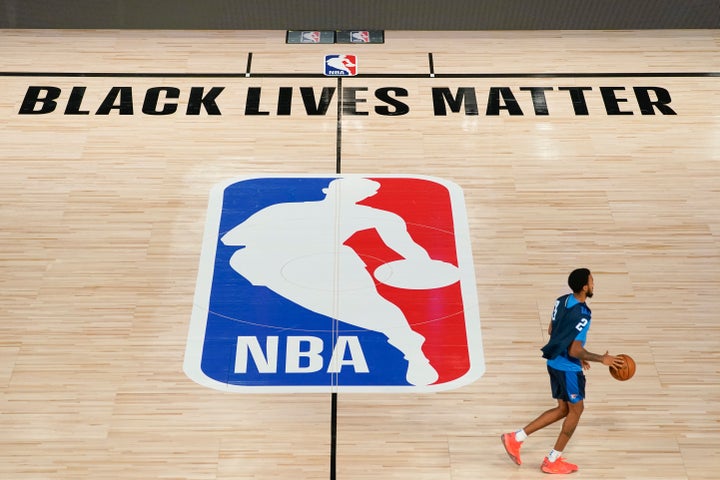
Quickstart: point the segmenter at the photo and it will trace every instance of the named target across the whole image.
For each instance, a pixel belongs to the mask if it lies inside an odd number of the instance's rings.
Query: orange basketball
[[[636,369],[636,365],[634,360],[628,355],[624,354],[620,354],[616,356],[624,360],[624,365],[619,368],[609,367],[610,373],[615,379],[622,381],[628,380],[634,376]]]

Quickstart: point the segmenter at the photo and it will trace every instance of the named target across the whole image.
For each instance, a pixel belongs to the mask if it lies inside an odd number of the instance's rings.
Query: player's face
[[[593,297],[594,285],[594,280],[592,274],[590,274],[588,278],[586,297],[591,298]]]

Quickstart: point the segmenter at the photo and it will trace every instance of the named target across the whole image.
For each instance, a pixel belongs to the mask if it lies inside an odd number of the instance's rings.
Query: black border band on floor
[[[720,72],[601,72],[592,73],[584,72],[574,73],[561,72],[557,73],[433,73],[433,78],[577,78],[627,78],[631,77],[646,78],[707,78],[720,77]],[[99,72],[0,72],[0,77],[48,77],[65,78],[69,77],[92,78],[246,78],[250,72],[242,73],[181,73],[173,72],[155,73],[107,72],[103,73]],[[253,73],[252,78],[331,78],[319,73]],[[380,74],[359,74],[351,78],[428,78],[428,73],[414,73],[410,74],[398,73],[384,73]]]

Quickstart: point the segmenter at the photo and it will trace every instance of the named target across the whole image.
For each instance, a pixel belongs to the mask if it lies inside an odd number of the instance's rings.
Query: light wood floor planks
[[[337,479],[491,480],[543,478],[538,465],[553,443],[559,425],[537,433],[525,443],[522,468],[509,462],[498,440],[500,433],[519,427],[553,403],[540,353],[552,305],[572,267],[591,267],[596,282],[589,350],[631,354],[639,364],[636,378],[623,384],[613,380],[599,364],[589,371],[586,411],[565,455],[581,467],[574,479],[711,480],[717,478],[720,452],[720,154],[720,34],[719,30],[612,32],[387,32],[384,45],[285,45],[284,32],[0,31],[0,222],[0,477],[14,480],[237,479],[327,479],[330,475],[330,394],[247,395],[222,393],[196,385],[183,374],[182,366],[210,187],[228,178],[269,173],[334,173],[339,162],[342,173],[425,174],[450,179],[464,188],[472,237],[487,373],[478,382],[458,390],[422,395],[345,394],[338,398]],[[321,78],[323,54],[357,54],[360,77],[343,79],[346,110],[339,119],[335,95],[325,115],[308,115],[298,88],[311,86],[317,103],[322,87],[337,87],[337,79]],[[157,86],[179,89],[178,110],[172,115],[143,115],[146,90]],[[668,91],[675,115],[643,115],[633,87],[655,87]],[[475,93],[477,115],[434,108],[432,88]],[[31,86],[60,88],[56,110],[46,114],[19,114]],[[96,114],[113,87],[130,87],[133,114]],[[217,99],[218,116],[201,105],[198,115],[187,115],[192,87],[224,87]],[[524,115],[486,114],[491,89],[508,88]],[[277,115],[279,88],[294,88],[290,115]],[[399,115],[375,93],[388,87],[409,112]],[[84,87],[81,114],[65,114],[73,87]],[[588,115],[577,115],[568,89],[583,87]],[[544,87],[548,115],[537,115],[529,89]],[[260,88],[259,115],[247,115],[248,88]],[[609,115],[603,91],[622,100],[614,103],[626,115]],[[429,52],[437,77],[429,76]],[[251,77],[244,77],[251,52]]]

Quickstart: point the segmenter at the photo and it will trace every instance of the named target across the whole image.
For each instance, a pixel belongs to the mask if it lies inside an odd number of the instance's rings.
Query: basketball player
[[[343,243],[356,232],[374,228],[387,246],[407,259],[421,261],[430,259],[426,250],[415,242],[409,234],[404,220],[394,213],[358,204],[362,200],[375,195],[380,187],[378,182],[364,178],[346,177],[333,180],[323,191],[326,197],[319,201],[279,203],[262,209],[224,235],[221,240],[225,245],[242,247],[231,256],[230,266],[254,285],[263,285],[284,297],[312,311],[364,328],[382,333],[388,338],[388,342],[403,353],[408,363],[406,381],[413,385],[430,385],[440,377],[421,349],[426,338],[412,330],[401,309],[380,295],[363,261],[352,248]]]
[[[567,462],[561,455],[578,424],[584,408],[585,386],[585,378],[583,370],[590,368],[589,361],[599,362],[603,365],[621,367],[623,363],[622,359],[608,354],[601,355],[587,351],[584,347],[591,321],[591,311],[586,304],[586,299],[593,297],[594,279],[589,269],[579,268],[570,273],[567,282],[573,293],[561,296],[556,300],[548,332],[550,336],[549,342],[542,348],[543,357],[547,359],[547,365],[553,398],[557,400],[557,406],[544,412],[522,429],[501,435],[502,442],[508,454],[515,463],[521,465],[520,448],[529,435],[564,418],[560,433],[553,448],[544,459],[540,467],[543,472],[553,474],[567,474],[578,470],[577,465]]]

